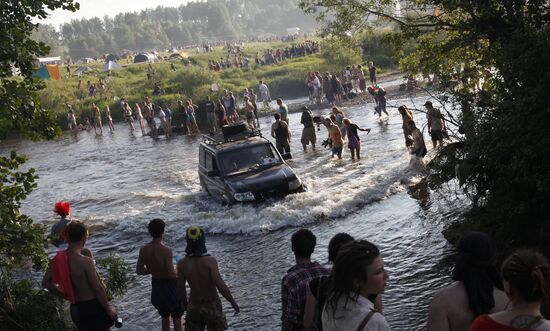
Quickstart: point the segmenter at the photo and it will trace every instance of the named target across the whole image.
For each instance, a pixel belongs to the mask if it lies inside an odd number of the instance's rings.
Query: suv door
[[[204,180],[208,189],[208,192],[215,198],[220,201],[222,201],[222,197],[225,192],[225,185],[222,178],[217,161],[216,155],[214,152],[205,149],[204,157],[205,165],[205,176]]]

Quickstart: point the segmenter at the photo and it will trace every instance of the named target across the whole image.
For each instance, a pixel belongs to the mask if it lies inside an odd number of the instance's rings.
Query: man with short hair
[[[309,229],[300,229],[293,234],[291,238],[291,245],[295,258],[296,264],[288,270],[282,281],[281,293],[282,297],[282,331],[293,330],[304,330],[303,321],[305,302],[308,284],[312,279],[328,275],[328,271],[318,263],[311,261],[311,254],[313,253],[316,243],[316,237]]]
[[[269,108],[269,102],[271,102],[271,98],[270,94],[269,89],[265,83],[261,80],[260,79],[258,90],[260,95],[260,99],[263,103],[265,108]]]
[[[439,147],[441,148],[443,144],[444,133],[446,129],[444,118],[439,109],[433,107],[433,103],[427,100],[424,105],[427,110],[428,128],[428,132],[431,136],[432,141],[433,145],[433,149],[437,147],[437,143],[439,142]]]
[[[331,159],[335,154],[340,159],[342,159],[342,152],[344,141],[341,132],[339,128],[330,118],[326,118],[325,123],[327,127],[328,133],[328,138],[330,141],[332,146],[332,150]]]
[[[172,249],[164,245],[163,241],[165,226],[165,222],[160,219],[152,219],[148,225],[148,230],[153,239],[152,241],[140,249],[136,269],[137,275],[144,275],[151,274],[152,278],[152,283],[151,302],[162,318],[162,331],[170,331],[170,316],[172,319],[175,331],[182,331],[182,323],[181,318],[184,311],[178,296],[178,290],[177,277],[172,260]]]
[[[274,114],[275,121],[272,125],[271,130],[271,136],[276,139],[276,147],[280,154],[290,153],[290,147],[289,145],[291,137],[291,133],[287,124],[287,123],[281,120],[281,116],[278,112]]]
[[[304,152],[307,152],[307,146],[310,142],[312,145],[312,150],[315,151],[316,137],[315,127],[314,126],[313,115],[311,111],[307,106],[302,106],[301,124],[303,125],[303,129],[301,138],[301,142],[303,147]]]
[[[67,225],[67,235],[69,244],[66,251],[59,251],[54,258],[42,281],[42,285],[52,293],[71,301],[70,313],[72,319],[78,330],[107,330],[113,325],[117,315],[116,311],[110,304],[105,289],[98,276],[93,258],[82,254],[88,237],[88,229],[84,224],[78,221],[73,221]]]
[[[211,331],[227,330],[227,323],[218,294],[218,290],[222,295],[232,306],[237,315],[241,310],[233,298],[229,289],[223,280],[220,274],[216,258],[207,254],[204,231],[199,226],[190,226],[186,233],[187,246],[185,251],[187,255],[177,263],[178,283],[180,293],[180,297],[187,314],[185,319],[186,331],[202,331],[206,328]],[[187,300],[186,283],[189,283],[190,291],[189,301]]]
[[[278,109],[278,113],[280,114],[281,120],[286,122],[287,126],[289,124],[288,113],[288,109],[287,105],[283,103],[282,99],[278,98],[276,101],[279,108]]]

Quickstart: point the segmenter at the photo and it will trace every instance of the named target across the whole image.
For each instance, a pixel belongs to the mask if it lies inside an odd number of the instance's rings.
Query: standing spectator
[[[371,129],[365,129],[361,128],[350,120],[345,117],[343,121],[346,132],[347,130],[348,142],[348,147],[351,153],[351,160],[355,160],[355,155],[360,160],[360,150],[361,142],[358,134],[358,130],[367,132],[367,134],[370,133]]]
[[[168,107],[164,107],[163,110],[165,115],[166,129],[166,136],[169,137],[171,136],[172,130],[172,112]]]
[[[452,276],[453,283],[436,291],[430,305],[427,326],[427,331],[464,331],[468,330],[475,318],[481,315],[504,310],[508,301],[503,290],[503,284],[496,267],[495,250],[494,244],[486,234],[479,232],[472,232],[461,238],[458,247],[458,253]]]
[[[501,270],[502,277],[504,281],[504,287],[507,295],[511,302],[510,308],[506,310],[488,315],[482,315],[476,318],[469,330],[472,331],[492,331],[501,330],[512,331],[535,330],[550,330],[550,322],[543,317],[541,313],[541,306],[543,302],[547,302],[550,297],[550,266],[547,260],[542,254],[537,251],[531,250],[518,250],[506,259],[503,263]]]
[[[254,117],[254,108],[252,104],[249,100],[249,96],[245,96],[244,99],[244,106],[245,114],[248,126],[251,128],[255,128],[256,126],[256,120]]]
[[[361,65],[358,65],[357,70],[358,77],[359,81],[359,89],[361,93],[364,93],[366,90],[366,82],[364,72]]]
[[[332,146],[331,159],[335,154],[340,159],[342,159],[342,152],[344,141],[341,134],[340,130],[338,126],[334,124],[330,118],[326,118],[325,121],[328,131],[328,138]]]
[[[160,129],[161,127],[163,131],[165,136],[168,138],[168,130],[166,120],[166,115],[163,110],[161,106],[156,106],[155,111],[156,116],[159,118],[160,122]]]
[[[422,132],[417,128],[414,121],[410,121],[408,125],[412,133],[413,144],[412,145],[410,154],[411,154],[410,166],[416,166],[423,167],[423,162],[422,160],[427,153],[427,149],[426,148],[425,143]]]
[[[265,83],[261,80],[259,82],[259,86],[258,90],[260,94],[260,99],[263,103],[264,104],[264,108],[269,108],[269,103],[271,102],[271,98],[269,89]]]
[[[295,330],[304,330],[303,322],[305,303],[308,285],[311,280],[323,276],[328,275],[328,271],[318,263],[311,260],[311,255],[316,247],[316,237],[309,229],[300,229],[293,234],[291,238],[291,245],[295,258],[296,264],[288,270],[286,275],[282,279],[281,293],[282,299],[282,331]]]
[[[129,102],[124,101],[123,108],[123,113],[125,121],[129,124],[132,133],[133,132],[135,131],[134,124],[134,120],[132,116],[132,110],[128,103]]]
[[[281,118],[281,120],[286,122],[288,126],[289,123],[288,114],[288,109],[287,105],[283,103],[282,98],[281,100],[280,98],[276,100],[278,107],[278,112]]]
[[[433,107],[432,102],[426,101],[424,105],[427,109],[428,131],[429,135],[430,134],[434,149],[437,147],[438,141],[440,149],[443,145],[443,140],[446,130],[445,122],[444,118],[439,109]]]
[[[182,331],[182,323],[181,318],[183,314],[183,308],[178,293],[177,275],[172,260],[173,256],[172,249],[163,243],[165,223],[162,219],[152,219],[148,225],[148,231],[153,239],[147,244],[140,249],[136,269],[137,275],[151,275],[152,280],[151,303],[157,310],[162,319],[162,331],[170,331],[170,317],[172,317],[174,327],[174,331]]]
[[[249,89],[248,95],[252,104],[254,108],[254,116],[256,119],[258,129],[260,126],[260,124],[258,114],[257,97],[253,89]]]
[[[226,111],[224,106],[221,100],[220,99],[217,103],[216,110],[216,117],[219,129],[220,128],[224,127],[223,126],[228,124],[227,118],[226,115]]]
[[[110,109],[108,105],[106,105],[105,112],[105,118],[107,122],[111,133],[114,132],[114,128],[112,118]]]
[[[88,238],[88,229],[84,224],[78,221],[74,221],[67,225],[67,235],[69,244],[66,250],[58,251],[42,281],[42,285],[52,293],[71,301],[70,309],[71,317],[78,330],[108,330],[113,324],[117,317],[117,312],[110,304],[104,287],[99,279],[93,258],[85,254],[85,244]]]
[[[288,126],[286,122],[282,121],[279,113],[274,114],[275,121],[272,125],[271,130],[271,136],[276,139],[276,147],[280,154],[290,153],[290,147],[289,145],[291,137],[291,133]]]
[[[374,66],[373,61],[369,61],[368,64],[369,75],[371,83],[371,87],[372,85],[373,87],[377,85],[376,71],[376,67]]]
[[[187,245],[185,250],[186,256],[178,262],[177,269],[180,297],[183,303],[184,308],[187,312],[185,320],[185,326],[188,331],[215,330],[227,330],[227,321],[222,309],[221,301],[218,295],[218,291],[230,303],[237,315],[241,310],[232,296],[230,290],[223,280],[220,274],[216,258],[207,254],[204,231],[197,226],[192,226],[187,229],[186,235]],[[186,283],[188,283],[190,288],[190,295],[188,301],[186,289]]]
[[[215,109],[215,105],[213,101],[212,102],[210,96],[207,96],[204,105],[206,111],[207,119],[210,128],[210,132],[215,132],[217,131],[217,127]]]
[[[182,117],[182,121],[183,131],[186,132],[187,130],[186,124],[187,122],[186,108],[182,101],[180,100],[177,101],[178,106],[178,110]]]
[[[138,103],[136,103],[135,106],[135,110],[137,118],[139,122],[142,134],[143,137],[145,134],[144,121],[142,112],[140,107]]]
[[[101,112],[98,106],[94,103],[92,103],[92,115],[93,121],[94,133],[98,134],[97,133],[97,127],[101,128],[100,129],[100,134],[102,134],[102,127],[101,116]]]
[[[76,130],[77,128],[76,119],[72,105],[71,105],[67,103],[66,105],[68,110],[67,117],[68,125],[68,129],[72,131]]]
[[[198,133],[198,127],[196,121],[195,111],[198,107],[192,103],[191,99],[190,99],[185,102],[186,108],[186,123],[188,131],[188,134],[191,134]]]
[[[315,151],[316,139],[316,134],[313,119],[313,115],[311,111],[307,106],[302,106],[301,124],[303,125],[303,129],[301,137],[301,141],[303,148],[304,152],[307,152],[307,146],[310,142],[312,145],[312,151]]]
[[[413,113],[408,109],[406,105],[403,105],[398,108],[398,110],[402,117],[403,123],[402,128],[403,126],[403,132],[405,140],[406,147],[410,147],[413,143],[412,134],[412,132],[409,127],[409,122],[413,121]]]
[[[356,330],[367,331],[392,331],[381,312],[377,311],[372,300],[373,296],[379,297],[384,291],[387,284],[388,275],[384,267],[384,262],[377,247],[373,244],[365,240],[356,240],[348,243],[341,247],[339,251],[329,278],[328,293],[322,315],[322,325],[324,331]]]

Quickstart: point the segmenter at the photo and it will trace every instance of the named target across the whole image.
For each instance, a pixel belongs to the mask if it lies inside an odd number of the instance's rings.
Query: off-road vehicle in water
[[[262,136],[260,130],[249,130],[244,123],[222,127],[222,132],[215,135],[203,135],[203,140],[199,147],[199,174],[201,187],[215,199],[223,204],[233,204],[239,202],[257,201],[274,196],[282,196],[292,193],[305,191],[305,186],[285,160],[292,157],[289,153],[282,156],[268,139]]]

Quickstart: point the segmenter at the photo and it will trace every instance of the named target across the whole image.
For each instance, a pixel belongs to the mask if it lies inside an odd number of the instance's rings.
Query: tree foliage
[[[414,39],[418,42],[417,50],[400,59],[402,70],[409,74],[437,74],[442,101],[459,109],[459,116],[451,119],[455,126],[457,142],[444,149],[431,164],[440,180],[457,179],[474,203],[472,218],[476,220],[476,226],[489,230],[502,238],[501,245],[537,244],[542,247],[550,234],[547,220],[550,207],[550,154],[550,137],[547,133],[550,122],[549,104],[550,98],[546,85],[550,78],[550,2],[542,0],[529,1],[515,0],[496,1],[442,0],[418,0],[400,3],[402,8],[396,8],[393,1],[379,0],[301,0],[300,5],[307,13],[314,14],[323,24],[325,33],[336,35],[348,35],[367,30],[375,24],[390,24],[398,27],[391,38],[395,47],[402,46],[407,40]]]
[[[71,0],[60,0],[20,1],[8,0],[0,2],[0,123],[0,140],[9,132],[17,131],[30,138],[37,139],[41,137],[51,138],[60,133],[51,112],[41,109],[39,100],[36,95],[36,91],[43,87],[42,83],[31,77],[33,71],[36,58],[48,54],[50,48],[42,42],[37,42],[30,38],[32,32],[37,25],[31,22],[33,18],[44,19],[47,15],[46,9],[52,10],[58,8],[74,11],[79,7]],[[14,71],[19,72],[22,77],[14,77]]]
[[[37,36],[38,40],[54,45],[59,42],[54,37],[61,37],[61,44],[67,48],[68,53],[64,54],[59,53],[55,55],[69,55],[75,59],[86,57],[95,57],[108,53],[115,53],[125,49],[135,51],[196,45],[211,41],[220,41],[265,36],[284,35],[288,27],[299,27],[304,31],[313,32],[316,27],[315,20],[304,15],[297,5],[297,0],[280,0],[276,1],[266,0],[212,0],[203,2],[190,2],[177,8],[160,6],[154,9],[148,9],[137,12],[120,13],[113,18],[108,17],[76,20],[63,24],[60,30],[59,36],[43,33]],[[52,30],[49,26],[44,30]]]

